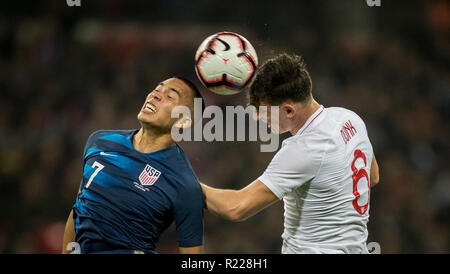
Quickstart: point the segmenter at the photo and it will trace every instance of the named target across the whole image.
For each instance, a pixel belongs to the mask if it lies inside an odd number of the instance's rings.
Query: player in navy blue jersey
[[[202,97],[194,84],[185,78],[174,77],[160,83],[147,97],[137,117],[141,125],[141,129],[129,130],[100,130],[93,133],[88,139],[84,150],[83,173],[79,192],[66,224],[63,243],[63,253],[70,253],[73,246],[78,246],[81,253],[155,253],[156,244],[161,234],[175,221],[180,253],[203,253],[203,220],[204,196],[200,184],[183,151],[172,139],[171,130],[173,126],[184,128],[191,126],[193,121],[190,117],[172,118],[171,113],[175,106],[188,106],[193,114],[194,98]]]

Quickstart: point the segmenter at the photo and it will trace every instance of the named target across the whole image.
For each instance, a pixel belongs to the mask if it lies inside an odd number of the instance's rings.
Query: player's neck
[[[157,134],[151,130],[147,130],[142,127],[133,137],[132,142],[135,149],[140,152],[145,153],[150,153],[165,149],[169,147],[174,145],[174,142],[172,138],[170,133],[168,134]]]
[[[294,120],[294,126],[290,132],[294,136],[304,125],[309,118],[320,108],[320,104],[312,98],[311,100],[308,104],[303,107],[298,109],[298,112],[296,116],[297,119]]]

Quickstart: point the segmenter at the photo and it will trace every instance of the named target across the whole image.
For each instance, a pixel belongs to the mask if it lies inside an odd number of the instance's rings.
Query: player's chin
[[[160,133],[165,133],[170,132],[171,128],[171,124],[167,121],[161,119],[154,115],[148,115],[139,113],[138,116],[138,120],[140,123],[142,127],[149,129],[155,130]]]
[[[141,111],[137,116],[138,121],[145,124],[153,124],[158,121],[157,120],[155,115]]]

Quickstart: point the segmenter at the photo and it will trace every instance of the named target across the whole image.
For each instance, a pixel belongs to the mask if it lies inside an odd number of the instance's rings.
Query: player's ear
[[[295,105],[291,103],[286,102],[281,105],[281,112],[287,117],[285,118],[290,118],[294,117],[294,115],[296,111],[296,107]]]
[[[176,122],[175,122],[174,126],[178,128],[183,128],[181,129],[189,128],[192,124],[192,119],[189,117],[184,116],[181,118]]]

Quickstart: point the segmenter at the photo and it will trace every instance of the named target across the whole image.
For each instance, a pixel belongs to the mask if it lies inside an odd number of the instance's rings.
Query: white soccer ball
[[[195,59],[195,70],[199,79],[205,87],[215,93],[223,95],[229,95],[238,93],[250,82],[254,75],[258,64],[258,60],[256,52],[254,48],[247,39],[237,33],[229,32],[220,32],[210,36],[203,41],[196,52]]]

